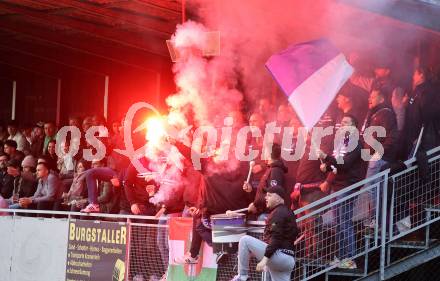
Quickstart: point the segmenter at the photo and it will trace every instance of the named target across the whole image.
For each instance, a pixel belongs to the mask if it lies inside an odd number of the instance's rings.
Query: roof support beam
[[[128,49],[116,44],[103,44],[103,42],[97,41],[93,38],[89,38],[80,34],[67,34],[53,30],[33,27],[31,24],[21,22],[8,18],[0,19],[0,30],[10,33],[26,36],[36,41],[57,46],[78,52],[114,62],[151,71],[156,72],[154,68],[161,65],[164,59],[149,53],[135,49]]]
[[[10,3],[0,2],[0,9],[19,14],[26,17],[26,18],[46,25],[53,26],[53,25],[75,30],[86,34],[91,37],[115,43],[132,48],[152,53],[157,55],[168,56],[165,44],[165,39],[168,39],[168,35],[160,38],[151,34],[143,34],[131,32],[126,32],[122,33],[115,29],[114,28],[101,26],[99,27],[95,24],[68,18],[59,15],[49,14],[28,9],[11,4]]]

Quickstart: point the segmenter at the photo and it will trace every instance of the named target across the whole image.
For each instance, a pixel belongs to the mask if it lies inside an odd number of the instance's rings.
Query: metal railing
[[[294,280],[310,280],[341,265],[346,264],[380,247],[380,238],[385,235],[380,226],[384,221],[380,222],[379,215],[386,210],[386,202],[382,202],[371,210],[368,204],[362,208],[361,207],[372,193],[377,198],[386,198],[388,170],[373,176],[307,205],[295,211],[297,222],[301,228],[304,239],[296,246],[297,263],[294,273]]]
[[[296,250],[298,263],[294,273],[294,280],[310,280],[343,265],[343,261],[339,262],[334,258],[345,258],[362,262],[364,267],[359,270],[334,275],[364,276],[368,275],[368,253],[377,250],[380,258],[379,265],[380,279],[384,281],[384,271],[390,260],[391,242],[426,227],[424,248],[429,247],[429,228],[431,224],[440,220],[440,154],[440,146],[427,152],[428,164],[425,175],[421,175],[420,166],[415,164],[417,160],[413,157],[404,163],[409,168],[390,176],[390,169],[386,170],[296,210],[297,220],[303,231],[304,237],[302,244],[298,245]],[[356,209],[357,215],[353,214],[353,205],[368,199],[368,194],[376,197],[377,206],[366,203],[371,207]],[[363,218],[370,223],[365,226]]]
[[[421,173],[420,169],[418,165],[412,166],[390,177],[392,184],[389,220],[389,242],[394,241],[408,234],[423,228],[436,221],[440,220],[438,209],[440,205],[439,197],[440,193],[440,155],[429,158],[425,177]],[[429,151],[428,156],[432,155],[439,151],[436,149]],[[408,165],[413,164],[415,160],[406,162]]]
[[[95,220],[115,222],[125,222],[129,230],[127,245],[126,268],[126,280],[133,281],[159,281],[166,274],[168,266],[168,229],[167,218],[156,218],[152,216],[125,215],[107,214],[87,214],[76,212],[54,211],[46,211],[19,209],[0,209],[0,213],[10,213],[13,220],[19,219],[25,216],[39,217],[33,220],[41,227],[53,220],[61,220],[66,222],[66,228],[70,221],[87,220]],[[219,264],[217,270],[217,281],[228,281],[234,277],[237,273],[237,254],[230,255]],[[250,221],[247,223],[254,227],[247,233],[261,239],[263,226],[262,222],[254,222]],[[259,281],[263,279],[263,275],[255,270],[251,270],[250,275],[249,281]],[[257,261],[253,258],[251,261],[251,269],[256,267]],[[0,232],[1,234],[2,222],[0,219]],[[65,256],[56,258],[65,259]],[[15,243],[20,243],[23,241],[15,241]],[[15,266],[11,264],[11,270]]]

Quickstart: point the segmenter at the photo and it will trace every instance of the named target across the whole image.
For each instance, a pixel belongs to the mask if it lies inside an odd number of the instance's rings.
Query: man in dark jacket
[[[440,145],[440,116],[439,111],[440,99],[435,87],[428,77],[428,71],[426,68],[420,67],[414,71],[413,78],[413,90],[407,103],[404,127],[405,144],[403,150],[405,160],[412,157],[416,142],[422,127],[424,127],[424,130],[420,145],[420,150],[426,151]]]
[[[257,271],[263,271],[266,266],[273,281],[290,281],[291,273],[295,265],[294,250],[294,242],[298,234],[298,230],[294,213],[288,207],[284,202],[286,194],[283,187],[277,185],[266,188],[266,206],[271,211],[267,219],[263,237],[264,242],[256,238],[247,235],[242,237],[239,242],[238,263],[238,275],[231,280],[236,281],[246,281],[249,277],[249,263],[250,255],[255,256],[259,262],[256,268]]]
[[[292,209],[295,210],[301,208],[318,200],[326,196],[328,194],[322,192],[319,186],[325,180],[326,176],[320,169],[321,162],[317,158],[316,160],[310,159],[310,152],[312,149],[310,136],[308,140],[304,155],[299,161],[296,177],[296,183],[293,191],[290,196],[292,203]],[[319,234],[322,233],[322,220],[320,216],[313,216],[299,222],[299,226],[304,234],[305,250],[305,254],[307,258],[313,258],[322,257],[321,253],[325,247],[321,238],[319,238]],[[326,151],[330,151],[330,142],[332,142],[332,136],[324,138],[321,147]],[[318,205],[297,215],[302,216],[314,211],[322,207],[322,205]]]
[[[321,151],[319,152],[319,156],[324,162],[325,166],[322,171],[327,171],[328,175],[326,179],[320,186],[321,190],[325,193],[329,193],[330,189],[332,193],[339,191],[359,181],[363,178],[363,174],[361,154],[361,146],[359,140],[355,143],[356,147],[350,151],[349,146],[352,133],[348,133],[339,143],[335,141],[335,149],[332,155],[328,155]],[[336,205],[334,210],[336,215],[337,224],[336,235],[336,240],[339,243],[338,256],[342,261],[338,259],[334,262],[341,268],[353,269],[357,268],[356,262],[351,259],[356,253],[355,235],[354,231],[353,220],[354,198],[350,198]],[[348,132],[357,128],[357,121],[352,115],[346,115],[342,118],[341,125],[341,129]],[[350,193],[345,193],[335,197],[335,200],[342,200]]]
[[[228,160],[213,159],[214,157],[200,159],[201,163],[202,184],[200,188],[200,195],[197,207],[193,207],[192,211],[194,219],[193,226],[193,235],[190,252],[183,257],[175,259],[177,263],[192,263],[197,261],[202,241],[207,242],[210,246],[212,243],[212,233],[209,227],[211,215],[220,214],[224,213],[229,210],[235,210],[247,207],[252,199],[249,194],[243,190],[243,182],[246,178],[249,166],[248,162],[240,161],[231,158],[233,153]],[[175,145],[183,156],[190,161],[191,154],[195,152],[185,145],[170,138],[169,142]]]
[[[17,159],[13,159],[8,162],[7,167],[7,171],[8,175],[12,177],[12,183],[13,189],[12,194],[10,198],[6,200],[8,205],[17,204],[20,198],[31,197],[35,192],[37,188],[37,182],[35,178],[27,176],[23,176],[23,175],[20,169],[20,163]]]
[[[157,190],[157,186],[153,179],[149,179],[141,178],[137,177],[138,172],[136,168],[133,164],[130,164],[125,175],[124,186],[125,195],[128,202],[129,202],[132,214],[137,215],[147,215],[152,216],[156,214],[156,207],[149,201],[154,195]],[[139,161],[142,165],[148,169],[149,165],[149,161],[146,157],[142,157]]]
[[[335,143],[334,148],[333,155],[328,155],[321,151],[319,152],[319,156],[324,162],[326,164],[324,168],[325,172],[333,172],[328,174],[326,180],[322,183],[320,187],[322,191],[328,193],[329,191],[336,192],[357,182],[363,179],[363,172],[361,154],[361,144],[359,140],[357,141],[356,146],[353,150],[348,151],[348,146],[350,142],[350,136],[353,134],[346,134],[340,143]],[[356,129],[357,125],[357,119],[351,115],[344,115],[341,122],[341,129],[347,130],[346,128]]]
[[[373,133],[372,137],[375,139],[383,146],[383,155],[379,155],[378,151],[375,151],[370,161],[369,160],[366,176],[368,178],[380,172],[384,166],[394,161],[396,156],[397,143],[398,133],[396,116],[391,106],[389,106],[389,98],[384,90],[380,89],[373,89],[369,97],[369,111],[362,127],[362,134],[364,134],[365,130],[374,126],[385,128],[386,136],[384,137],[379,137]],[[370,191],[369,206],[370,204],[370,221],[369,226],[374,227],[375,225],[375,217],[377,204],[376,199],[376,188],[372,188]],[[371,182],[363,188],[365,188],[376,182]],[[366,143],[365,148],[372,150]]]
[[[9,159],[10,159],[8,155],[0,151],[0,195],[4,198],[8,198],[12,195],[13,185],[13,177],[8,174],[7,171],[7,166]]]
[[[285,182],[285,175],[289,170],[281,159],[281,149],[280,145],[275,143],[272,148],[271,158],[268,162],[265,172],[261,178],[259,183],[254,201],[249,205],[248,210],[251,213],[255,213],[259,215],[269,213],[266,207],[265,196],[266,193],[265,190],[267,187],[274,186],[278,185],[286,189]],[[249,186],[249,183],[245,182],[243,188],[248,192],[252,191],[252,187]],[[290,200],[285,199],[287,204]]]

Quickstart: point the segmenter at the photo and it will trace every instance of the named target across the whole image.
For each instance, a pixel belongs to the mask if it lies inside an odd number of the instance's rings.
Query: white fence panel
[[[68,225],[67,220],[53,219],[40,219],[24,217],[15,217],[12,264],[11,281],[65,281],[67,251]]]
[[[13,247],[13,243],[10,242],[13,241],[14,229],[13,230],[14,224],[14,219],[10,216],[1,216],[0,219],[0,261],[0,281],[7,281],[11,280],[10,272]]]

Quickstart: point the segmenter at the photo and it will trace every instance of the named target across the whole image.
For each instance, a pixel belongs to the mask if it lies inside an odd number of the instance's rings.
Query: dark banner
[[[66,272],[66,281],[86,281],[90,280],[97,281],[124,281],[125,267],[126,245],[128,237],[126,223],[100,222],[76,220],[71,220],[69,224],[69,229]]]

